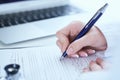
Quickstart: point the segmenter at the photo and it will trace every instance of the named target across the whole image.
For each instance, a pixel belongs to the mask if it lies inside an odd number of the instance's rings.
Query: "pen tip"
[[[100,10],[103,14],[104,12],[108,6],[108,3],[106,3],[102,8],[101,6]]]
[[[107,3],[103,6],[106,7],[108,6],[108,3]]]
[[[64,58],[62,55],[60,58],[60,60],[61,62]]]

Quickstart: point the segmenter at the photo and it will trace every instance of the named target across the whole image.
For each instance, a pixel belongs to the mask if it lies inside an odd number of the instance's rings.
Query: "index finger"
[[[79,32],[82,29],[83,26],[83,23],[79,21],[76,21],[69,24],[69,25],[60,30],[56,33],[56,36],[59,39],[57,40],[57,44],[60,44],[58,45],[61,48],[62,52],[64,52],[74,38]],[[60,46],[59,45],[60,45]]]

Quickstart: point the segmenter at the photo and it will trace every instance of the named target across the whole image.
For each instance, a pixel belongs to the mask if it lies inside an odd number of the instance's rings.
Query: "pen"
[[[108,5],[108,3],[105,4],[105,5],[101,7],[89,21],[80,32],[75,38],[72,42],[73,42],[78,39],[85,35],[91,28],[100,17],[101,17],[105,10]],[[60,59],[61,60],[65,57],[67,56],[66,50],[65,50],[62,55]]]

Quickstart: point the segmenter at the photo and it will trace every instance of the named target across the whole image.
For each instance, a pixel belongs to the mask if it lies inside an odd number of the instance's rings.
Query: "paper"
[[[104,55],[97,53],[99,54],[92,55],[87,58],[83,58],[73,59],[67,58],[62,61],[60,61],[60,58],[62,54],[58,47],[56,46],[49,46],[47,47],[38,47],[32,48],[18,49],[0,50],[0,68],[1,71],[0,76],[4,76],[5,75],[4,66],[11,63],[15,63],[20,64],[21,67],[20,70],[21,75],[24,80],[79,80],[83,68],[88,66],[88,64],[90,61],[91,60],[95,60],[98,56],[102,57]]]

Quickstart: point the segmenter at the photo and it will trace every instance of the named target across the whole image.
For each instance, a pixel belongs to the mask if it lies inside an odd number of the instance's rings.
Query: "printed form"
[[[16,63],[20,65],[20,72],[22,80],[80,80],[81,72],[82,74],[82,69],[88,66],[88,65],[91,60],[95,60],[98,57],[103,57],[104,55],[104,53],[99,52],[86,58],[65,58],[64,60],[60,61],[60,58],[62,54],[60,50],[57,46],[53,45],[55,46],[40,47],[28,48],[20,49],[16,49],[0,50],[0,77],[4,76],[6,75],[4,69],[4,68],[7,64]]]

